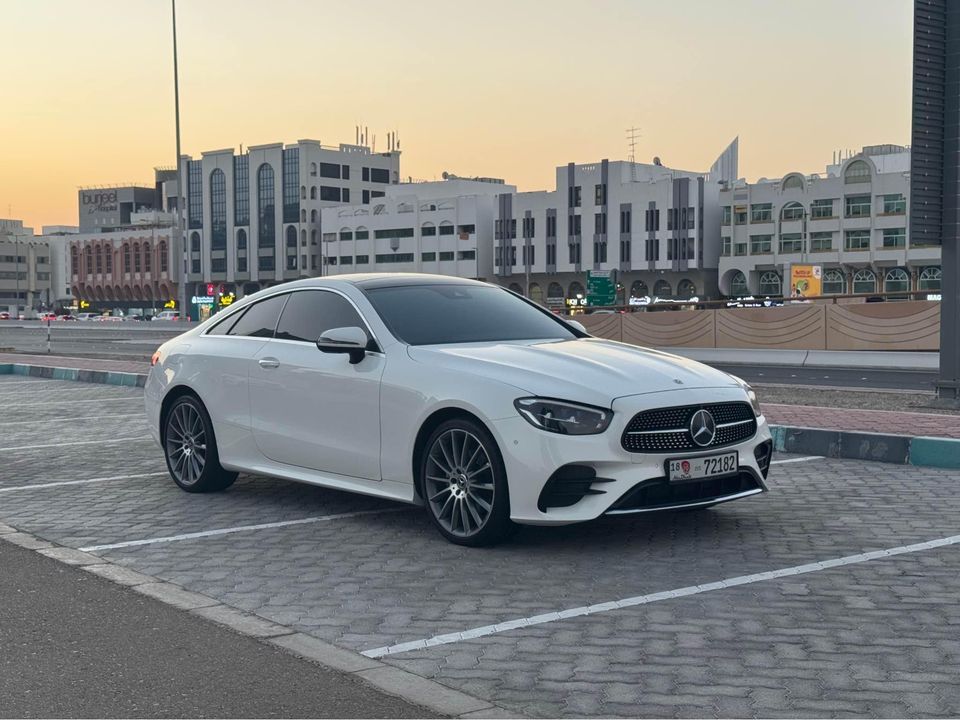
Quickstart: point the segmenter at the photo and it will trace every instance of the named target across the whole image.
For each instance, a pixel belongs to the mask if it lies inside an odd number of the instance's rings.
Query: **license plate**
[[[711,477],[729,475],[738,473],[738,452],[731,452],[722,454],[682,459],[672,459],[667,461],[668,477],[670,483],[681,482]]]

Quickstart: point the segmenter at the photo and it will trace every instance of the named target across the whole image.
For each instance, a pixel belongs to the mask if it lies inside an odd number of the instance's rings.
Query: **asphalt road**
[[[83,571],[0,540],[0,648],[0,717],[265,717],[427,717],[428,711],[370,688],[353,678],[315,665]]]
[[[54,354],[102,357],[116,359],[148,359],[160,344],[193,326],[193,323],[158,322],[86,323],[51,323],[51,349]],[[865,370],[853,368],[838,368],[834,369],[738,364],[739,365],[715,365],[752,383],[767,383],[872,389],[886,389],[931,391],[937,376],[936,372],[879,370]],[[0,347],[26,353],[46,353],[46,326],[38,322],[0,323]]]
[[[184,494],[168,478],[159,448],[147,435],[140,389],[0,376],[0,473],[0,522],[171,583],[351,652],[360,653],[523,715],[545,717],[956,717],[960,712],[960,628],[959,472],[861,461],[779,456],[770,470],[768,493],[699,512],[642,514],[558,528],[522,527],[508,543],[480,550],[449,545],[437,533],[422,510],[372,498],[245,474],[225,493]],[[269,654],[249,660],[244,647],[210,635],[175,610],[168,620],[141,605],[143,599],[103,599],[99,586],[54,584],[66,568],[36,570],[0,554],[0,714],[26,715],[35,694],[37,715],[106,714],[97,697],[104,694],[125,715],[215,715],[318,714],[327,684],[286,678]],[[357,714],[400,713],[392,707],[361,706]],[[269,699],[260,704],[236,701],[261,692]]]

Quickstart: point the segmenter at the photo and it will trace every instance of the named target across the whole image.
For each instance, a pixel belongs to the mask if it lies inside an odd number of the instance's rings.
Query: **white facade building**
[[[940,246],[922,246],[912,243],[909,235],[910,149],[894,145],[865,146],[860,153],[828,166],[824,175],[787,174],[783,178],[750,183],[740,180],[729,184],[720,192],[722,251],[719,266],[720,292],[729,296],[789,294],[790,267],[794,264],[810,264],[823,266],[823,294],[869,293],[914,290],[940,291]]]
[[[238,155],[231,149],[204,152],[198,161],[183,155],[180,167],[185,241],[189,250],[188,295],[194,294],[208,283],[220,284],[240,296],[280,282],[321,273],[321,209],[328,206],[354,204],[368,206],[384,195],[388,187],[399,182],[400,150],[376,153],[364,145],[325,146],[312,139],[285,146],[281,143],[253,146]]]
[[[69,258],[69,238],[79,232],[79,226],[51,225],[42,227],[42,234],[40,239],[48,244],[50,252],[51,278],[50,305],[63,307],[71,305],[73,301],[71,285]]]
[[[35,311],[49,307],[51,291],[51,263],[49,245],[34,234],[33,228],[24,226],[22,220],[0,219],[0,310],[32,317]]]
[[[515,187],[493,179],[473,180],[456,178],[435,182],[406,183],[387,187],[385,196],[368,205],[355,205],[322,209],[324,273],[330,275],[358,272],[420,272],[450,275],[475,279],[491,279],[493,275],[493,217],[496,198],[500,193],[516,191]]]

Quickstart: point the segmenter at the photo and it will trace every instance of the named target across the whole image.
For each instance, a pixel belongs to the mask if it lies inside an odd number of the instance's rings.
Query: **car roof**
[[[274,286],[275,289],[286,288],[291,289],[301,287],[329,287],[341,284],[349,284],[364,290],[385,287],[420,285],[474,285],[481,286],[489,284],[481,281],[464,278],[424,273],[356,273],[305,279],[286,283],[280,286]]]

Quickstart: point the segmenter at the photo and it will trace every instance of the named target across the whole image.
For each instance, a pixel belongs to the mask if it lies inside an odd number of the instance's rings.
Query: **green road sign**
[[[616,300],[616,284],[613,278],[612,273],[603,271],[589,271],[587,279],[587,304],[591,307],[614,305]]]

